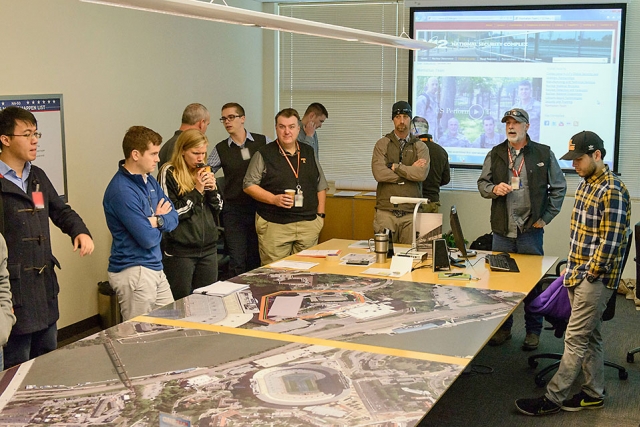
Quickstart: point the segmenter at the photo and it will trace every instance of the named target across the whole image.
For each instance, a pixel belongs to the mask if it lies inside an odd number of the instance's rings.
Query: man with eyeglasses
[[[258,242],[255,226],[256,201],[243,191],[243,181],[251,158],[259,149],[271,141],[262,134],[252,133],[245,129],[245,110],[239,103],[228,103],[222,106],[220,121],[230,136],[213,147],[207,162],[216,173],[221,167],[224,173],[223,197],[225,202],[222,212],[223,225],[229,232],[225,233],[225,244],[230,257],[229,266],[230,276],[236,276],[260,266],[260,258]]]
[[[328,111],[322,104],[315,102],[308,106],[299,124],[301,130],[299,133],[297,138],[298,142],[305,143],[313,147],[314,153],[317,160],[319,161],[319,144],[316,129],[320,129],[328,117]]]
[[[399,101],[392,106],[392,118],[395,129],[376,142],[372,157],[372,173],[377,182],[376,205],[373,227],[375,233],[380,233],[387,229],[393,231],[393,242],[411,244],[413,240],[412,232],[414,204],[403,204],[395,205],[390,202],[390,196],[421,198],[421,184],[426,178],[430,168],[430,162],[429,151],[425,143],[410,133],[411,117],[412,113],[411,106],[405,101]]]
[[[543,229],[560,211],[566,191],[566,181],[555,156],[550,147],[531,140],[527,132],[529,128],[529,115],[525,110],[516,108],[505,112],[501,123],[505,123],[507,139],[490,150],[484,161],[481,175],[477,181],[478,189],[482,197],[492,200],[490,221],[493,234],[492,251],[537,255],[543,255]],[[526,337],[522,346],[522,350],[529,351],[537,348],[542,327],[542,316],[525,311]],[[489,342],[490,345],[500,345],[511,338],[511,329],[514,316],[510,316]],[[525,308],[537,294],[536,289],[525,300]]]
[[[74,251],[79,250],[80,256],[90,255],[95,247],[89,231],[80,216],[61,199],[44,171],[31,163],[37,158],[38,139],[43,135],[37,130],[37,120],[31,112],[18,107],[8,107],[0,112],[0,140],[2,144],[0,155],[0,230],[5,237],[8,249],[7,267],[9,272],[16,321],[4,351],[6,369],[56,349],[57,345],[57,330],[56,323],[59,317],[58,298],[59,287],[54,267],[61,267],[51,251],[49,220],[63,232],[72,238]]]
[[[277,140],[264,146],[252,157],[243,182],[244,192],[257,201],[257,213],[255,219],[255,226],[258,237],[261,261],[263,265],[273,262],[317,244],[319,234],[324,225],[326,192],[328,186],[322,170],[310,146],[298,142],[297,137],[300,130],[299,123],[300,117],[295,109],[287,108],[279,111],[275,118]]]
[[[187,106],[183,112],[182,117],[182,122],[180,127],[169,140],[167,140],[160,150],[159,157],[158,170],[167,162],[171,159],[176,142],[181,133],[190,129],[199,129],[203,134],[205,134],[210,123],[210,115],[207,109],[204,105],[197,103],[192,103]]]

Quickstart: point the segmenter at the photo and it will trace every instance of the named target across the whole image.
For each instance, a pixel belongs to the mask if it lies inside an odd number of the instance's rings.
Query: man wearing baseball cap
[[[411,115],[411,107],[406,101],[397,101],[392,108],[392,118],[395,129],[376,142],[373,152],[372,161],[372,170],[374,177],[378,183],[376,197],[376,209],[373,226],[375,233],[381,233],[385,228],[393,231],[393,241],[408,244],[413,242],[412,232],[413,218],[411,214],[414,208],[413,204],[392,205],[390,201],[390,196],[421,198],[421,183],[426,179],[430,164],[429,157],[429,151],[426,144],[410,133]]]
[[[543,227],[551,221],[560,211],[566,191],[566,182],[555,156],[549,146],[532,141],[527,132],[530,126],[528,112],[518,107],[505,112],[501,123],[505,123],[507,140],[492,148],[485,158],[481,175],[477,182],[481,196],[491,200],[491,226],[493,234],[492,251],[502,252],[537,255],[543,255]],[[529,351],[537,348],[542,327],[542,316],[525,311],[526,337],[522,346],[523,350]],[[511,338],[511,328],[514,316],[510,316],[489,342],[490,345],[500,345]],[[535,297],[534,291],[525,300],[525,310],[529,301]]]
[[[570,223],[570,249],[564,280],[572,306],[572,310],[565,334],[564,352],[558,370],[548,384],[546,394],[539,398],[515,400],[517,409],[526,415],[544,415],[556,413],[561,410],[570,411],[602,408],[604,404],[604,366],[603,343],[601,332],[602,316],[608,301],[617,288],[621,277],[623,257],[629,242],[631,207],[629,194],[623,182],[602,162],[606,153],[601,138],[593,132],[583,131],[573,136],[569,143],[569,150],[561,159],[572,160],[574,169],[582,179],[575,193],[575,200]],[[569,398],[574,383],[579,376],[584,379],[580,392]]]

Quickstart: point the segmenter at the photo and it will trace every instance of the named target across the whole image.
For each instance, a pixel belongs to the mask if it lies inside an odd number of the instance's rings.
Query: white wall
[[[263,130],[263,117],[273,117],[273,111],[263,112],[263,104],[273,105],[263,99],[262,80],[263,30],[245,27],[83,3],[78,0],[0,0],[0,13],[6,26],[2,39],[2,71],[0,79],[0,95],[63,93],[64,99],[69,202],[86,222],[94,237],[96,249],[93,255],[82,259],[73,252],[69,238],[52,226],[53,251],[63,266],[58,275],[61,288],[60,299],[61,317],[57,327],[63,327],[97,314],[97,281],[105,280],[111,241],[102,210],[102,195],[122,156],[121,142],[126,129],[133,125],[144,125],[155,130],[168,139],[179,126],[182,111],[189,102],[201,102],[211,110],[212,120],[207,136],[215,144],[227,134],[217,120],[222,104],[232,101],[241,103],[247,111],[247,128],[274,134],[271,120]],[[239,0],[235,5],[260,11],[261,4],[248,0]]]

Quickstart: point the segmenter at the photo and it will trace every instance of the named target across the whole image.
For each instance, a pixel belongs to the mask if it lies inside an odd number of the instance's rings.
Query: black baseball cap
[[[410,117],[412,116],[412,112],[411,107],[409,103],[405,101],[399,101],[395,103],[394,102],[392,109],[392,119],[397,115],[401,114],[405,114],[409,116]]]
[[[504,123],[506,122],[508,117],[512,117],[517,121],[521,123],[524,123],[529,124],[529,117],[528,113],[524,110],[519,108],[514,108],[505,112],[501,122]]]
[[[582,131],[571,138],[569,142],[569,151],[560,158],[563,160],[573,160],[580,157],[585,154],[590,154],[600,149],[603,157],[606,153],[604,146],[603,141],[596,133],[589,131]]]

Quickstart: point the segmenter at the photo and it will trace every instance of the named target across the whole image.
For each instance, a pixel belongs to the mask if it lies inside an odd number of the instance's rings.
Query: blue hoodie
[[[116,273],[133,266],[142,266],[157,271],[163,270],[162,255],[160,247],[163,232],[170,232],[178,226],[178,214],[171,203],[172,209],[169,213],[162,216],[164,223],[162,228],[153,228],[148,218],[154,215],[159,200],[164,199],[172,203],[165,194],[156,180],[151,175],[147,175],[146,182],[141,174],[131,174],[124,166],[124,159],[119,164],[119,169],[110,182],[104,194],[103,203],[107,224],[112,236],[112,245],[108,271]]]

